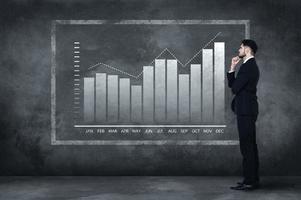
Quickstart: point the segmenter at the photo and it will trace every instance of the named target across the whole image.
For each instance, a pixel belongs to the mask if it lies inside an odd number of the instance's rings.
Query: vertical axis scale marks
[[[73,109],[74,115],[74,123],[77,123],[78,119],[79,121],[80,109],[80,42],[78,41],[74,41],[73,44],[73,72],[74,84],[73,89],[74,87],[73,95],[74,93],[74,99],[73,101],[74,105]]]

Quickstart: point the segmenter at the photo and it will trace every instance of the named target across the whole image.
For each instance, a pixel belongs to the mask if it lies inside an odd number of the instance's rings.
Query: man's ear
[[[246,54],[249,53],[251,54],[252,51],[250,47],[246,46],[245,47],[245,52]]]

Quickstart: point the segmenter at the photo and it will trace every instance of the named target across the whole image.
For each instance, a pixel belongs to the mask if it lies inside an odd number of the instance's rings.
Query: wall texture
[[[0,140],[0,175],[239,175],[241,171],[241,157],[238,146],[54,146],[50,146],[50,69],[51,63],[50,50],[50,20],[55,19],[251,19],[251,38],[257,41],[259,48],[257,60],[261,73],[260,81],[258,87],[258,95],[260,106],[260,113],[257,124],[257,139],[259,147],[260,165],[260,173],[266,175],[301,175],[301,159],[300,155],[301,131],[299,124],[301,120],[301,87],[300,72],[301,16],[298,12],[301,5],[300,1],[261,0],[248,2],[242,1],[190,1],[147,1],[121,0],[117,1],[71,0],[62,1],[58,0],[35,1],[31,0],[13,0],[1,3],[0,12],[0,48],[0,125],[1,129]]]

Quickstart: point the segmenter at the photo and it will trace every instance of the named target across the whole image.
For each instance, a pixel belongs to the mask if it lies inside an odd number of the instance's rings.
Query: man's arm
[[[231,71],[227,72],[228,86],[228,87],[232,88],[233,83],[235,80],[235,71],[233,71],[229,70]]]
[[[239,93],[242,88],[248,83],[249,78],[248,73],[244,70],[246,69],[240,69],[240,71],[235,78],[235,76],[234,72],[227,73],[228,83],[228,85],[231,89],[233,93],[234,94],[235,94]]]
[[[247,68],[241,68],[239,71],[239,72],[235,78],[235,69],[240,60],[241,59],[237,56],[232,58],[231,63],[230,69],[227,73],[228,85],[232,90],[233,94],[235,94],[239,93],[240,90],[247,84],[248,80],[248,73],[244,70]]]
[[[230,69],[227,74],[228,82],[228,86],[231,88],[235,79],[235,69],[240,60],[241,59],[237,56],[235,57],[233,57],[231,61],[231,64]]]

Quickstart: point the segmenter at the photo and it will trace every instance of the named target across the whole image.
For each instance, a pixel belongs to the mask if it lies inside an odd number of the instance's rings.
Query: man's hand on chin
[[[230,68],[229,73],[234,72],[237,65],[241,59],[237,56],[235,57],[232,58],[232,59]]]

